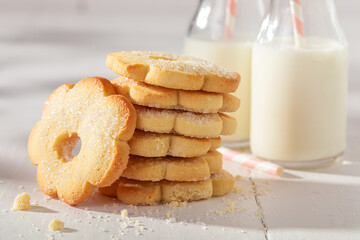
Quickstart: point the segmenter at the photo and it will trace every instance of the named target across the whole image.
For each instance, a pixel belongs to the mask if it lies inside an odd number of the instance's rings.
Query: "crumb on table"
[[[121,215],[123,218],[127,218],[128,216],[128,210],[127,209],[123,209],[122,211],[121,209]]]
[[[14,201],[12,210],[21,210],[19,211],[27,210],[31,207],[30,202],[30,197],[27,192],[23,192],[22,194],[17,195]]]
[[[50,230],[54,231],[63,230],[64,228],[64,222],[61,221],[56,219],[53,219],[49,224],[49,226],[48,226]]]
[[[187,206],[187,202],[185,201],[171,201],[168,205],[172,207],[183,207]]]

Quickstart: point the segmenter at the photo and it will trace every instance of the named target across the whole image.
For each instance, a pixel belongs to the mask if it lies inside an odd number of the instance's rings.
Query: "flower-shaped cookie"
[[[51,94],[43,109],[42,118],[34,127],[29,138],[28,147],[29,156],[32,163],[38,166],[37,173],[38,184],[43,192],[50,196],[58,196],[60,200],[72,205],[78,204],[90,197],[96,187],[102,187],[111,185],[118,178],[126,167],[129,156],[129,147],[127,142],[133,135],[136,124],[136,112],[132,104],[125,97],[115,94],[114,88],[107,79],[96,77],[82,79],[77,85],[66,84],[59,87]],[[81,140],[81,149],[77,156],[73,156],[72,152],[78,140]]]
[[[210,92],[225,93],[235,92],[240,82],[240,75],[235,72],[216,65],[205,60],[188,56],[184,56],[168,53],[141,51],[134,51],[130,52],[116,52],[108,54],[106,61],[106,66],[115,73],[133,80],[167,88],[189,90],[201,90]]]

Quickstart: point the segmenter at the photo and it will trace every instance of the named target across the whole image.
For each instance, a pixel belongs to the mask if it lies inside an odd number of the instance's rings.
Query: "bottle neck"
[[[188,30],[187,37],[200,40],[215,41],[255,42],[260,27],[263,15],[265,11],[263,0],[239,0],[235,1],[225,0],[200,0],[196,11]],[[229,3],[231,2],[235,3],[232,5]],[[230,36],[226,35],[230,32]]]
[[[303,40],[314,39],[329,40],[334,41],[343,45],[346,45],[346,40],[339,23],[334,0],[300,0],[301,4],[298,4],[299,1],[291,0],[271,0],[269,6],[268,10],[263,21],[260,32],[258,36],[258,42],[270,42],[285,38],[292,39],[295,45],[299,38]],[[303,36],[301,33],[301,26],[302,24]]]

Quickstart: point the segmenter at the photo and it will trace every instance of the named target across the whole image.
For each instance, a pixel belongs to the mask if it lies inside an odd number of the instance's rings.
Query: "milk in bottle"
[[[348,64],[347,47],[328,40],[307,39],[301,49],[290,44],[279,49],[265,44],[261,45],[255,45],[253,51],[253,76],[252,121],[251,144],[252,151],[257,155],[271,160],[286,161],[305,161],[322,159],[342,153],[345,149],[346,131],[346,110],[347,74]]]
[[[257,156],[268,160],[279,161],[285,166],[292,167],[312,167],[332,160],[344,152],[346,144],[346,106],[348,71],[348,51],[347,44],[337,21],[334,0],[309,0],[293,1],[271,0],[269,11],[264,21],[258,39],[253,48],[252,63],[252,95],[251,126],[251,151]],[[298,28],[298,22],[294,22],[294,13],[298,14],[301,10],[305,14],[299,18],[303,20],[303,33]],[[297,6],[297,12],[292,9],[291,2],[301,3],[303,6]]]

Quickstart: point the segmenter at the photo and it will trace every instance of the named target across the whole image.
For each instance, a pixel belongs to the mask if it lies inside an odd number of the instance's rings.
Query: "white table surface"
[[[181,53],[183,37],[197,1],[126,1],[34,1],[2,1],[0,3],[0,239],[46,239],[52,236],[57,239],[220,239],[360,239],[360,83],[359,79],[360,33],[358,28],[360,4],[357,0],[338,1],[339,16],[350,45],[350,73],[348,107],[348,145],[344,157],[330,166],[303,171],[289,170],[281,177],[275,178],[225,162],[225,167],[235,174],[240,174],[244,178],[235,182],[242,191],[227,196],[188,204],[187,207],[174,208],[167,206],[140,207],[136,209],[95,193],[90,200],[76,207],[71,207],[55,199],[49,199],[38,190],[36,179],[36,167],[29,162],[26,149],[27,139],[33,125],[40,119],[41,109],[49,94],[60,84],[76,82],[84,77],[97,75],[111,78],[115,76],[104,66],[106,54],[112,51],[127,50],[157,50]],[[15,212],[10,210],[15,196],[25,191],[30,194],[33,207],[29,211]],[[49,232],[47,225],[53,217],[65,222],[65,232]],[[234,202],[238,213],[215,214],[216,210],[225,211],[230,202]],[[130,220],[123,220],[115,210],[125,209],[129,210]],[[134,224],[137,219],[145,226],[144,230]],[[168,210],[171,214],[170,218],[165,215]]]

